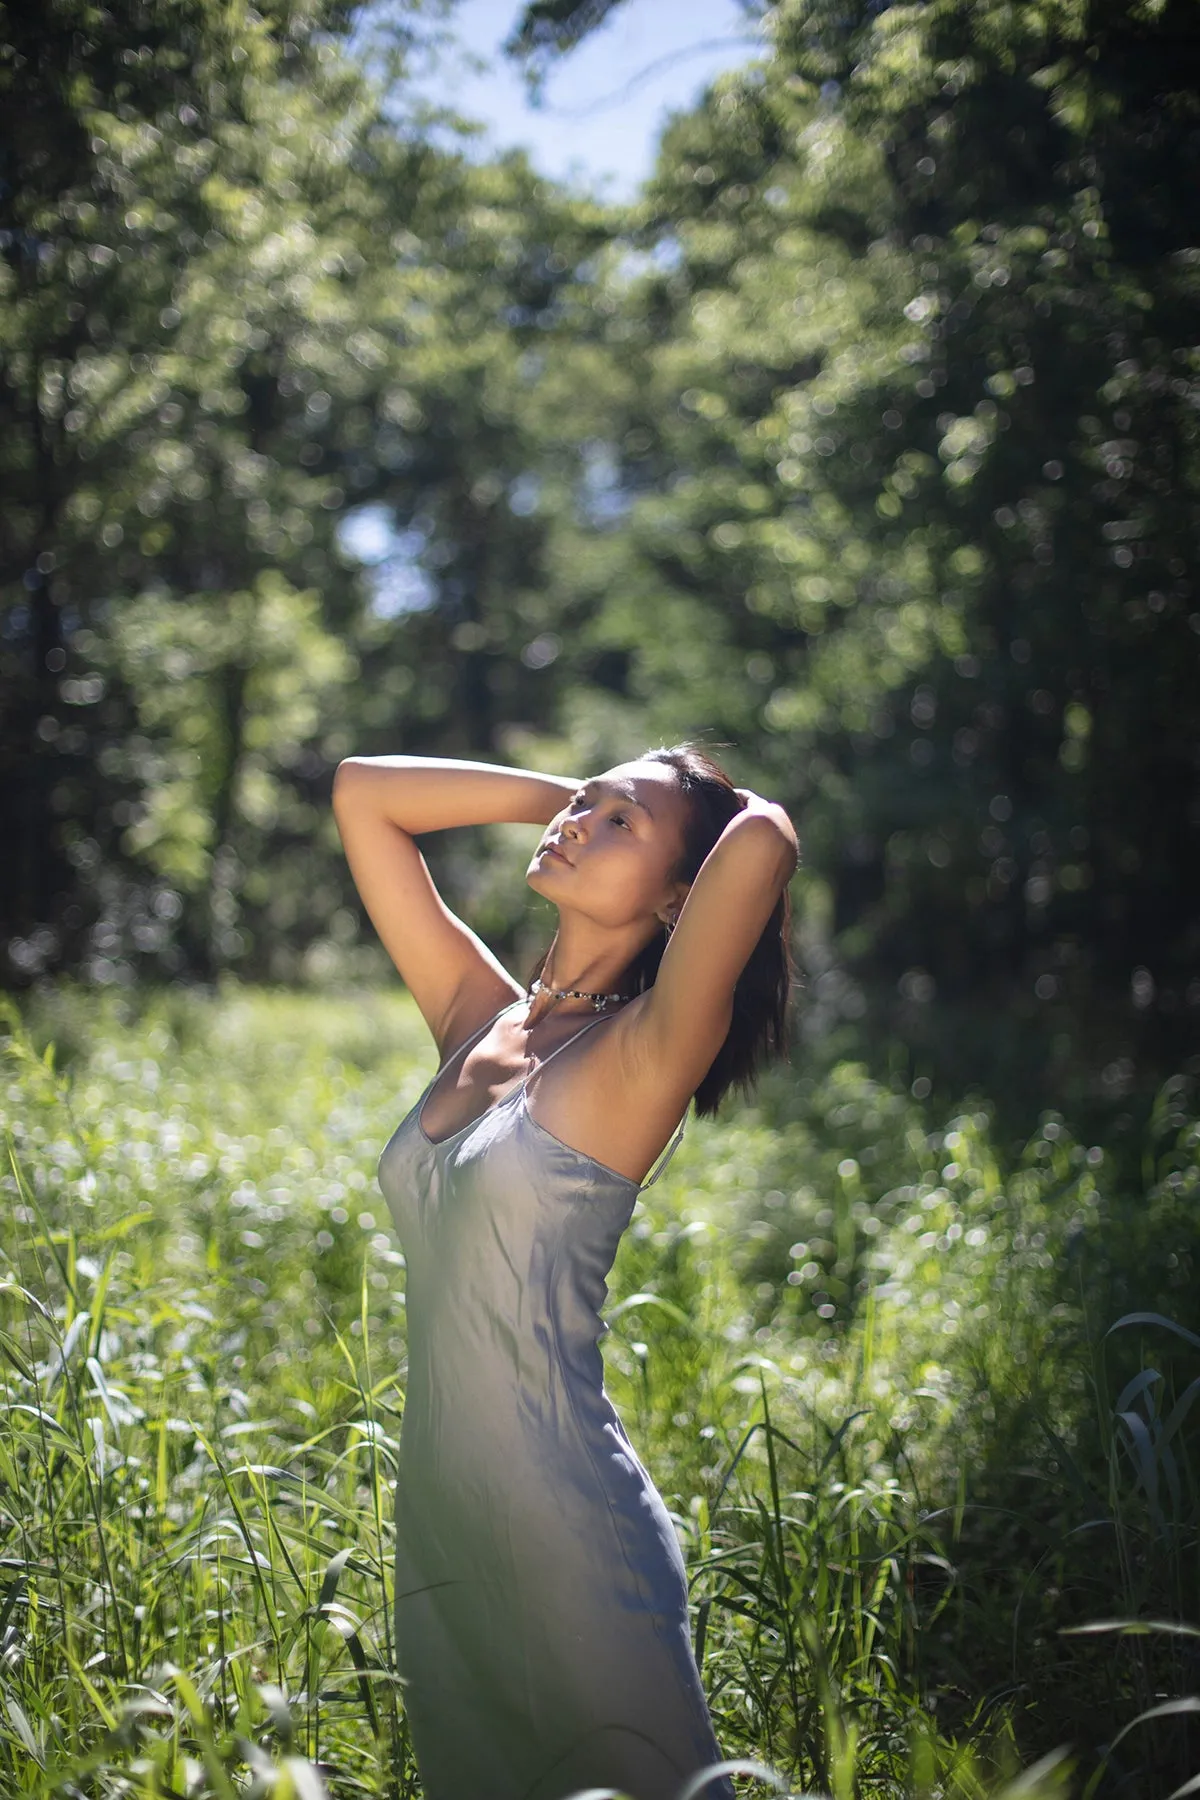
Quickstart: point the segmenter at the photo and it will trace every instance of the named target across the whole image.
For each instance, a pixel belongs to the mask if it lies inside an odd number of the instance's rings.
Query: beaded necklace
[[[531,995],[546,994],[556,1001],[564,999],[590,1000],[594,1011],[600,1012],[608,1005],[624,1001],[631,997],[620,993],[605,993],[580,990],[553,988],[536,977],[530,989]]]

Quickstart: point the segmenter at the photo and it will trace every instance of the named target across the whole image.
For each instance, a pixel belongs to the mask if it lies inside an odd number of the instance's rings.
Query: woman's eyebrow
[[[645,812],[650,818],[654,817],[653,811],[645,801],[638,797],[632,783],[622,781],[618,782],[603,783],[593,780],[585,785],[590,788],[603,788],[629,804]]]

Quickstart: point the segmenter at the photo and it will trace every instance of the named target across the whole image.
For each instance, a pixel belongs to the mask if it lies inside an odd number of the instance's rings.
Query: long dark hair
[[[787,1046],[787,1009],[793,975],[790,947],[790,906],[786,889],[780,897],[735,985],[730,1026],[724,1042],[694,1094],[697,1115],[712,1116],[731,1085],[747,1089],[763,1062],[785,1053]],[[744,805],[727,773],[706,753],[688,744],[653,749],[638,760],[662,763],[675,770],[686,805],[684,852],[672,877],[691,883],[730,820]],[[623,974],[621,990],[635,995],[653,986],[668,940],[666,929],[656,933]],[[540,975],[548,950],[533,973]]]

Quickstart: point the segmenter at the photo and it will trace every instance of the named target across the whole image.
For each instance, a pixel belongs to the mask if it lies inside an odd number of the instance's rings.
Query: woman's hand
[[[348,758],[339,766],[334,783],[334,813],[356,887],[380,938],[443,1052],[523,991],[472,930],[444,904],[414,839],[417,835],[442,829],[496,822],[519,822],[544,825],[566,805],[579,783],[563,778],[487,764],[436,758],[398,757]]]
[[[790,817],[781,806],[764,798],[752,790],[745,788],[738,788],[734,790],[743,803],[743,812],[768,817],[796,849],[798,856],[798,840]]]

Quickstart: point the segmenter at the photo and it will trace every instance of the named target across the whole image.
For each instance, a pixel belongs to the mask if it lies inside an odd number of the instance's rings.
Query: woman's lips
[[[570,866],[568,859],[563,854],[554,844],[548,843],[541,846],[540,854],[550,856]]]

